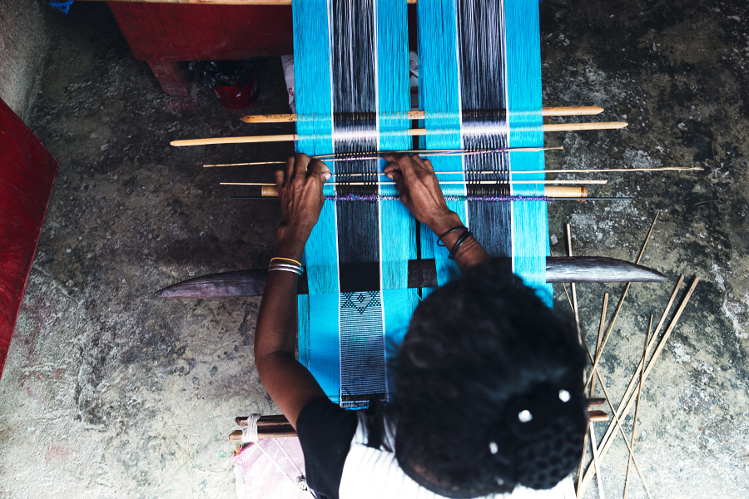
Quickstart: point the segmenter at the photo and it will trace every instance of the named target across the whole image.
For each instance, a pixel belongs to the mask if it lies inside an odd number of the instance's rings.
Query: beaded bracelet
[[[466,230],[458,239],[450,251],[448,256],[450,260],[454,260],[457,252],[466,240],[473,235],[470,230]]]
[[[442,237],[443,238],[449,234],[458,230],[467,228],[465,226],[461,225],[462,226],[457,226],[447,231],[438,237],[437,245],[443,247],[445,247],[445,245],[442,241]]]

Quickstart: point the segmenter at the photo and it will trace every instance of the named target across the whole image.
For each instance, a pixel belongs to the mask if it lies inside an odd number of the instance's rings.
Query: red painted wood
[[[188,5],[145,3],[107,2],[135,56],[139,60],[158,61],[228,60],[243,60],[260,56],[279,56],[293,53],[293,27],[291,6]]]
[[[0,377],[3,368],[40,235],[58,165],[56,161],[33,134],[4,102],[0,99]]]
[[[156,61],[148,60],[149,66],[159,82],[166,95],[184,97],[189,96],[191,79],[185,62],[179,61]]]

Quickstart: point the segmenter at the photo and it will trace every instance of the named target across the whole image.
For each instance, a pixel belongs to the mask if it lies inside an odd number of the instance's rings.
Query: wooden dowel
[[[534,180],[488,181],[478,181],[472,182],[460,180],[454,181],[440,181],[439,183],[445,185],[497,185],[520,184],[550,184],[569,185],[573,184],[596,185],[605,185],[609,180]],[[326,182],[325,186],[368,186],[397,185],[392,181],[384,181],[380,182]],[[220,185],[233,186],[256,186],[261,187],[274,186],[276,185],[265,182],[221,182]]]
[[[640,376],[640,369],[646,369],[641,379],[645,380],[654,366],[657,359],[664,347],[671,333],[675,327],[695,288],[699,281],[699,277],[695,277],[694,281],[674,316],[662,339],[661,339],[646,368],[641,363],[636,370],[618,406],[614,411],[615,416],[622,417],[629,411],[635,399],[632,395]],[[599,447],[599,455],[604,456],[613,442],[613,434],[617,429],[610,424]],[[659,326],[663,323],[667,315],[684,278],[681,276],[661,319]],[[593,470],[590,466],[584,476],[582,486],[583,493],[592,479],[593,475]],[[656,327],[656,331],[652,335],[650,347],[655,343],[658,335],[659,327]]]
[[[271,438],[292,437],[297,435],[285,416],[281,415],[263,415],[258,421],[258,435],[260,439]],[[604,411],[594,410],[589,412],[590,417],[594,418],[598,421],[608,421],[609,415]],[[241,441],[242,430],[236,430],[230,433],[229,441]],[[248,417],[237,417],[234,422],[240,426],[246,426]],[[596,407],[599,403],[599,399],[588,400],[588,407]]]
[[[610,415],[606,411],[600,410],[595,410],[590,412],[589,410],[588,415],[591,422],[605,422],[610,420]]]
[[[268,433],[263,433],[259,432],[258,437],[261,441],[262,439],[275,438],[288,438],[298,436],[290,425],[291,431]],[[242,430],[236,430],[231,432],[229,439],[231,441],[242,441]]]
[[[542,109],[541,116],[572,116],[595,115],[599,114],[605,110],[601,107],[593,106],[582,106],[578,107],[546,107]],[[270,114],[268,115],[247,115],[242,117],[241,120],[247,123],[273,123],[296,122],[298,114]],[[425,112],[420,110],[412,110],[407,112],[407,119],[414,120],[425,119]]]
[[[555,198],[583,198],[587,197],[587,187],[583,186],[567,185],[561,185],[557,186],[553,185],[546,185],[544,189],[544,196]],[[277,186],[267,184],[262,186],[261,187],[261,197],[278,197]]]
[[[300,137],[296,134],[281,134],[279,135],[267,135],[232,137],[224,137],[180,140],[169,142],[173,147],[196,146],[227,144],[281,142],[296,141]],[[545,124],[540,127],[543,132],[581,131],[619,129],[626,127],[629,123],[623,122],[586,122],[583,123]],[[455,130],[442,130],[410,129],[402,132],[392,132],[385,135],[396,135],[419,136],[461,133]],[[538,131],[539,127],[518,127],[512,129],[517,132],[526,132]],[[344,136],[342,133],[339,137],[354,137],[347,132]],[[333,138],[338,137],[334,133]],[[501,129],[497,128],[498,134]],[[378,135],[374,132],[372,136]]]

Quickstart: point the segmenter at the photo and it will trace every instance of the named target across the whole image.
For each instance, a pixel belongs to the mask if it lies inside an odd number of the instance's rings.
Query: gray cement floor
[[[204,170],[201,163],[285,159],[292,145],[170,148],[169,140],[204,136],[290,133],[287,125],[248,126],[237,119],[244,113],[222,110],[208,90],[195,86],[189,99],[165,97],[145,63],[134,59],[105,4],[74,4],[69,16],[54,15],[52,48],[29,124],[61,165],[0,389],[0,497],[110,498],[233,497],[232,445],[226,440],[236,414],[278,412],[257,380],[251,350],[258,299],[158,301],[150,293],[168,284],[202,274],[265,266],[270,257],[279,208],[271,201],[229,201],[226,196],[248,192],[218,186],[222,179],[269,179],[273,168]],[[575,253],[634,260],[657,209],[662,211],[642,262],[670,276],[668,284],[633,284],[609,341],[601,368],[610,395],[617,401],[635,368],[651,313],[659,318],[679,275],[702,279],[644,389],[635,450],[653,497],[744,497],[749,489],[749,387],[746,361],[749,309],[747,239],[749,99],[749,7],[743,2],[630,0],[610,2],[547,0],[540,4],[545,105],[599,105],[607,108],[601,120],[628,120],[631,126],[622,131],[548,134],[547,145],[565,145],[565,151],[547,155],[547,168],[701,166],[704,172],[677,174],[610,174],[608,186],[590,190],[593,195],[636,196],[632,204],[558,203],[550,205],[550,229],[554,254],[563,254],[564,224],[571,223]],[[263,60],[258,70],[260,98],[251,113],[289,112],[279,58]],[[603,292],[611,293],[609,319],[624,285],[578,285],[581,316],[589,343],[594,343]],[[627,451],[619,439],[603,463],[603,480],[609,497],[622,496]],[[633,475],[629,497],[646,497],[639,480]],[[558,307],[568,307],[562,287],[555,287]],[[585,497],[598,495],[593,483]]]

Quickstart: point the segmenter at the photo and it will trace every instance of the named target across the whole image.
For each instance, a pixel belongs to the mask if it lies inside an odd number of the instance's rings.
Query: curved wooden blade
[[[657,282],[667,281],[666,276],[649,268],[620,260],[603,257],[546,257],[547,283]],[[268,271],[258,269],[228,272],[199,277],[171,285],[156,292],[154,296],[158,298],[218,298],[244,296],[259,296],[263,294]],[[434,260],[410,260],[409,265],[408,288],[437,287],[437,278]],[[378,263],[365,264],[356,264],[359,275],[364,275],[371,271],[379,272]],[[308,294],[306,273],[299,279],[298,294]],[[508,273],[510,269],[510,259],[498,259],[507,265]]]

